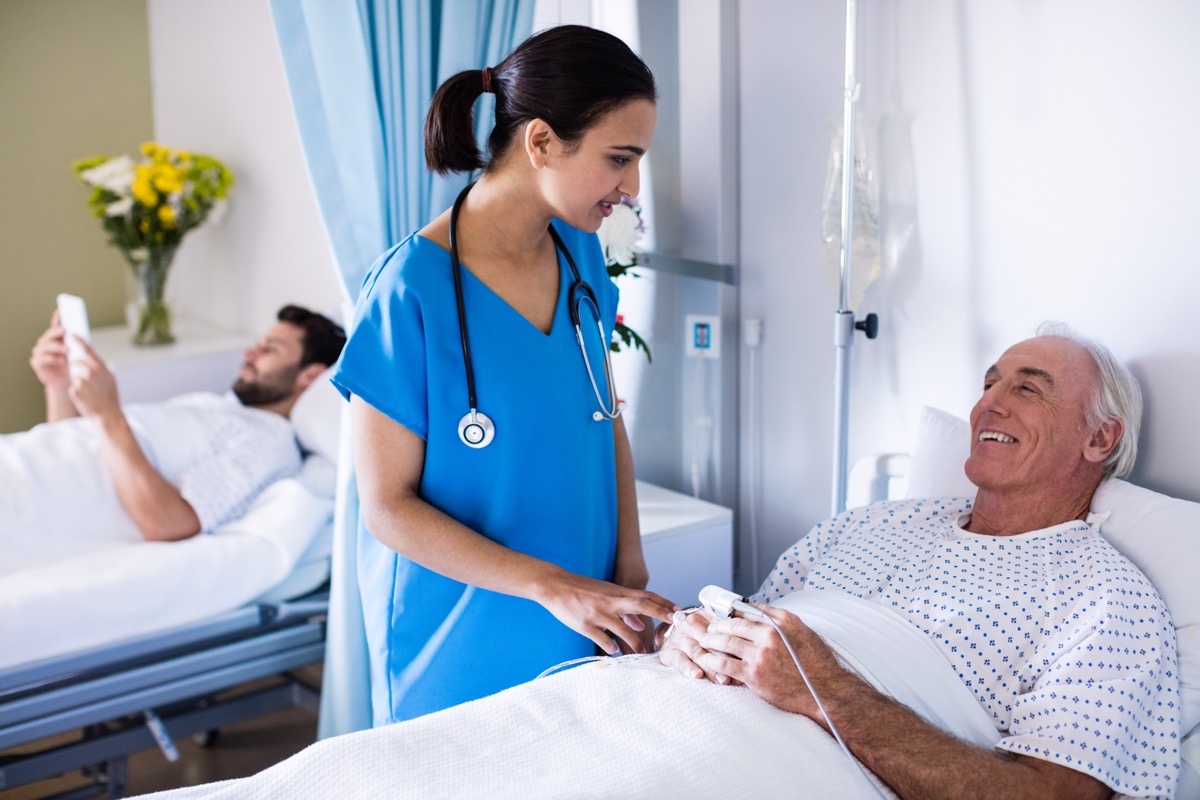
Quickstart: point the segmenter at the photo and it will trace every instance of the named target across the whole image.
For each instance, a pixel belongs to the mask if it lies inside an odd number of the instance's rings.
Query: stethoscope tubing
[[[556,230],[551,225],[548,230],[557,251],[562,253],[572,273],[573,280],[567,292],[568,310],[590,383],[599,407],[592,415],[596,421],[617,419],[623,411],[623,404],[616,398],[610,352],[594,291],[582,278],[570,252]],[[458,214],[467,195],[474,186],[473,181],[461,191],[451,208],[449,228],[449,240],[459,328],[470,411],[459,422],[459,434],[462,441],[470,447],[479,448],[488,445],[494,435],[494,425],[487,416],[478,411],[474,373],[468,334],[457,234]],[[579,306],[585,302],[592,308],[604,356],[604,368],[609,403],[604,402],[584,343]]]
[[[472,360],[469,344],[461,268],[457,244],[457,220],[459,211],[468,193],[473,186],[473,181],[459,193],[452,207],[449,229],[449,240],[458,319],[462,349],[465,367],[469,406],[472,412],[476,412],[477,406]]]
[[[584,342],[580,323],[576,322],[574,326],[577,340],[583,358],[586,371],[600,410],[593,413],[593,418],[597,421],[604,419],[614,419],[620,415],[623,409],[615,396],[613,388],[615,383],[611,367],[611,360],[607,346],[603,347],[605,355],[604,362],[605,374],[609,398],[607,406],[601,396]],[[605,339],[603,326],[599,318],[599,311],[590,298],[584,297],[588,302],[592,304],[597,316],[596,324],[601,342],[605,345]],[[579,317],[576,304],[576,317]]]

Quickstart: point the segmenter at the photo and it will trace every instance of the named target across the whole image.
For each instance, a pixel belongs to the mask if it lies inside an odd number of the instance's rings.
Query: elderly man
[[[114,375],[86,342],[78,340],[84,356],[68,370],[65,333],[56,316],[33,348],[30,363],[46,391],[47,422],[28,431],[0,437],[0,549],[5,555],[0,571],[10,572],[103,542],[184,539],[238,517],[265,486],[300,470],[300,452],[288,417],[299,395],[338,358],[346,338],[342,328],[320,314],[290,304],[279,311],[277,320],[248,352],[230,393],[191,393],[160,403],[121,405]]]
[[[1126,475],[1134,463],[1141,394],[1128,370],[1101,345],[1056,328],[1009,348],[985,374],[983,392],[971,415],[972,443],[965,473],[978,489],[974,500],[888,502],[848,512],[818,526],[781,559],[754,599],[792,643],[829,718],[823,717],[779,636],[767,623],[749,618],[716,620],[699,613],[690,616],[660,658],[686,675],[721,683],[740,682],[777,707],[810,717],[827,729],[833,724],[853,754],[903,798],[1104,798],[1114,791],[1135,796],[1172,797],[1179,769],[1176,646],[1170,618],[1154,587],[1089,524],[1089,500],[1104,477]],[[769,603],[793,591],[842,591],[894,609],[930,638],[989,714],[1003,737],[993,751],[971,746],[931,726],[842,667],[829,648],[799,618]]]

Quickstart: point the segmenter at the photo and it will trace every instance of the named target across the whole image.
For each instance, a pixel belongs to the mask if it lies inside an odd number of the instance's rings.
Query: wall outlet
[[[686,315],[685,320],[685,356],[690,357],[701,357],[711,359],[719,359],[721,337],[719,317],[707,315]]]

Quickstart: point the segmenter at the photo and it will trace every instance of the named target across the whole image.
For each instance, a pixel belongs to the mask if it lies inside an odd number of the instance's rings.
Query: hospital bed
[[[326,739],[251,778],[215,783],[155,795],[154,800],[236,800],[269,796],[295,798],[462,797],[768,796],[890,797],[888,789],[859,772],[815,722],[776,710],[747,690],[684,679],[647,658],[625,657],[574,667],[480,700],[401,724]],[[1109,481],[1097,492],[1092,509],[1107,516],[1100,531],[1148,575],[1168,603],[1178,633],[1184,767],[1176,799],[1199,798],[1200,645],[1200,504],[1171,498],[1122,481]],[[919,651],[933,649],[910,625],[888,626],[885,618],[862,620],[850,608],[820,607],[822,596],[815,607],[795,609],[865,679],[901,700],[927,719],[971,742],[981,743],[980,706],[973,696],[933,707],[956,686],[963,688],[939,654],[932,664]],[[888,494],[913,497],[974,495],[962,472],[968,439],[966,422],[929,408],[922,419],[917,443],[910,455],[873,457],[859,478],[868,488],[868,499]]]
[[[62,796],[123,795],[127,755],[158,746],[169,759],[176,757],[174,741],[293,705],[317,712],[318,691],[293,672],[323,659],[332,524],[337,422],[328,399],[315,400],[307,393],[297,404],[292,420],[306,455],[300,475],[276,482],[258,496],[243,516],[212,531],[180,542],[113,545],[42,569],[7,576],[0,584],[0,791],[83,769],[91,782]]]

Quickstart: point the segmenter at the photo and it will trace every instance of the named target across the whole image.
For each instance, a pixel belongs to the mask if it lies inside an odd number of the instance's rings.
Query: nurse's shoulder
[[[390,294],[432,288],[449,279],[449,254],[439,243],[423,235],[423,230],[410,235],[383,253],[374,263],[365,278],[360,297],[378,295],[381,291]]]

